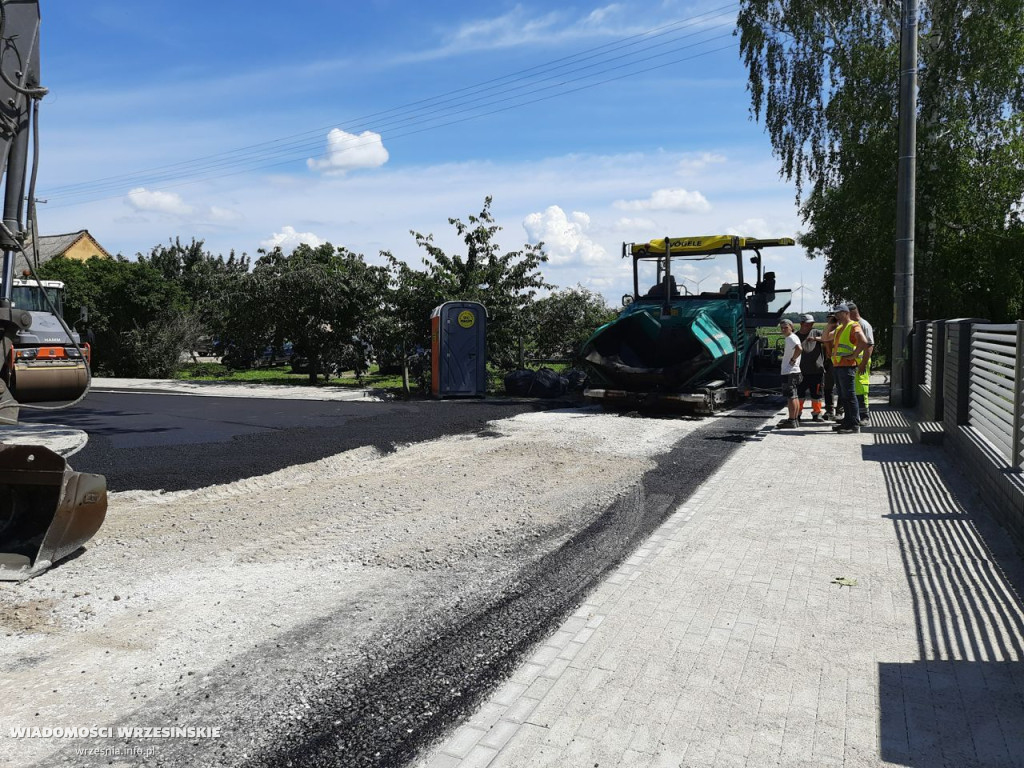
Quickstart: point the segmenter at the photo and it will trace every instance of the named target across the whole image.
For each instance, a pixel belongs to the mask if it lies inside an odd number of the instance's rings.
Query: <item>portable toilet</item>
[[[432,365],[432,377],[431,392],[436,397],[483,396],[486,391],[486,363],[485,342],[487,311],[482,303],[470,301],[451,301],[442,304],[434,309],[431,315]]]

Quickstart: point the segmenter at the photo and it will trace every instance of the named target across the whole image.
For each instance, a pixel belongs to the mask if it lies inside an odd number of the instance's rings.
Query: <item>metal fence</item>
[[[908,389],[904,390],[905,402],[914,403],[913,433],[920,442],[942,444],[982,492],[995,517],[1024,555],[1024,346],[1024,320],[998,325],[976,317],[956,319],[916,322],[910,342],[913,361]],[[930,368],[926,360],[927,355],[932,357]]]
[[[1013,468],[1021,467],[1021,428],[1020,411],[1022,387],[1020,365],[1021,340],[1018,336],[1018,324],[979,324],[971,327],[971,341],[968,424],[990,443]]]
[[[923,342],[924,346],[924,375],[921,384],[929,395],[933,393],[933,378],[935,371],[935,334],[932,324],[926,324],[924,328]]]
[[[936,320],[915,323],[913,346],[913,363],[910,402],[915,402],[919,421],[923,423],[945,423],[945,430],[964,428],[980,444],[987,446],[986,453],[998,464],[1019,474],[1024,462],[1024,321],[1000,324],[974,319]]]

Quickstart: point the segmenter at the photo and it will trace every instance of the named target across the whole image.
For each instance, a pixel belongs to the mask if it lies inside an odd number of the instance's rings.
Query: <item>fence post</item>
[[[928,383],[931,387],[934,417],[934,421],[942,421],[944,409],[944,389],[943,372],[945,365],[946,333],[946,321],[934,321],[932,325],[932,381]]]
[[[1016,353],[1014,383],[1014,398],[1013,407],[1011,453],[1011,466],[1013,470],[1020,471],[1022,462],[1022,441],[1021,434],[1024,418],[1024,321],[1018,320],[1016,332]]]

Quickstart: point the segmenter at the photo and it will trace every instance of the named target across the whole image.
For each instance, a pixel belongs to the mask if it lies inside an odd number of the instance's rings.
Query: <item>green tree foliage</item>
[[[525,244],[523,249],[503,253],[495,238],[502,228],[495,223],[491,211],[492,198],[488,196],[480,213],[469,217],[467,223],[455,218],[448,219],[465,245],[464,253],[449,254],[434,243],[433,236],[412,232],[416,242],[428,255],[423,259],[424,271],[416,270],[388,253],[382,254],[387,258],[391,277],[391,288],[388,298],[388,317],[395,319],[390,344],[403,345],[409,350],[430,345],[429,312],[445,301],[467,300],[481,302],[488,310],[488,360],[500,369],[510,369],[516,365],[520,336],[527,332],[528,311],[538,290],[549,287],[538,268],[547,260],[540,245]]]
[[[795,181],[806,231],[801,240],[811,256],[826,258],[825,291],[829,299],[854,298],[885,336],[892,310],[897,158],[900,4],[892,0],[743,0],[738,20],[741,54],[748,69],[753,115],[763,119],[785,178]],[[1024,166],[1024,0],[925,0],[921,3],[918,138],[915,315],[924,319],[978,314],[999,321],[1020,317],[1024,308],[1024,225],[1021,218]]]
[[[241,277],[249,272],[250,260],[244,253],[240,258],[232,251],[226,260],[222,255],[215,256],[204,249],[204,241],[193,238],[186,246],[179,237],[166,244],[153,247],[148,255],[138,254],[138,262],[149,264],[158,270],[166,280],[179,286],[183,312],[191,315],[206,334],[218,335],[222,333],[226,320],[227,295],[234,290]]]
[[[292,342],[295,355],[308,359],[310,380],[334,371],[354,369],[359,374],[365,371],[367,362],[353,337],[368,338],[380,311],[387,282],[386,270],[366,264],[363,256],[328,243],[314,248],[303,243],[287,256],[278,248],[261,254],[252,271],[237,281],[228,295],[225,341],[244,356],[255,356],[267,345],[280,350],[287,341]]]
[[[546,297],[536,300],[531,308],[529,322],[533,353],[542,358],[575,358],[584,344],[598,327],[615,318],[617,312],[608,306],[602,295],[579,286],[556,291]]]
[[[92,339],[94,372],[119,376],[167,376],[173,371],[197,326],[183,309],[181,287],[166,279],[151,263],[133,262],[119,257],[115,259],[92,258],[86,261],[58,258],[45,263],[39,270],[39,278],[62,280],[66,285],[66,315],[71,325],[79,316],[80,308],[88,307],[89,319],[87,325],[78,325]]]

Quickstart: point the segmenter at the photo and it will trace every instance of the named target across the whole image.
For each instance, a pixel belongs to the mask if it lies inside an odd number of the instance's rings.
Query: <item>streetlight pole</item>
[[[696,281],[690,278],[680,275],[679,278],[695,285],[695,293],[699,294],[700,290],[700,284],[711,276],[706,276]]]
[[[905,384],[908,373],[907,338],[913,324],[914,282],[914,243],[916,212],[916,131],[918,43],[918,0],[902,0],[900,76],[899,133],[899,153],[894,278],[894,306],[890,403],[897,406],[903,406]]]

